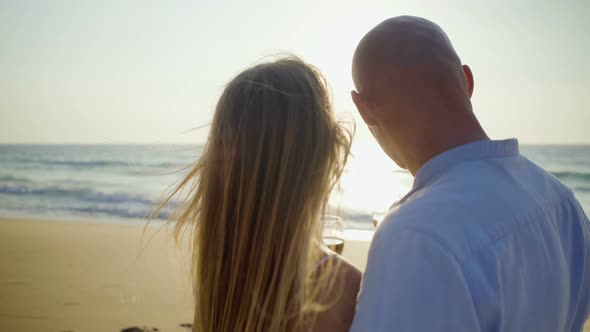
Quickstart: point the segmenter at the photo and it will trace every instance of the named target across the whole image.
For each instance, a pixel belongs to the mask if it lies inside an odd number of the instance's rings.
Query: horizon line
[[[111,145],[115,146],[134,145],[202,145],[206,143],[206,140],[201,142],[123,142],[119,143],[107,142],[0,142],[0,145],[6,146],[9,145],[31,145],[29,146],[36,145],[40,146],[47,145],[81,145],[79,146],[88,145],[88,146],[95,145],[104,145],[102,146]],[[590,146],[590,142],[535,142],[519,141],[519,145],[530,146]]]

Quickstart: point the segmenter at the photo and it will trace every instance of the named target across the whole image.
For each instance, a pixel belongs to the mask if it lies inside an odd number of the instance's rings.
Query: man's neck
[[[414,156],[412,156],[407,164],[409,170],[414,177],[421,167],[433,158],[445,152],[460,146],[474,142],[487,140],[491,140],[484,131],[480,129],[467,134],[460,135],[455,137],[449,136],[442,140],[431,140],[422,144],[417,145]]]

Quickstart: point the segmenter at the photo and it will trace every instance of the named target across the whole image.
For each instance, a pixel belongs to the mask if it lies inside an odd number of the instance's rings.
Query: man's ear
[[[468,94],[469,94],[469,97],[471,97],[473,93],[474,89],[474,80],[472,72],[469,66],[467,65],[463,65],[463,70],[466,82]]]
[[[366,100],[362,95],[353,90],[352,92],[351,90],[351,95],[352,99],[358,110],[360,114],[367,126],[375,126],[376,122],[373,116]]]

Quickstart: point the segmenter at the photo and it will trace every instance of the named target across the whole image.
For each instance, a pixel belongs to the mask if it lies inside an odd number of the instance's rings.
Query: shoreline
[[[0,209],[0,220],[33,220],[53,222],[80,222],[106,224],[143,225],[147,223],[147,217],[142,218],[138,218],[111,216],[99,216],[66,214],[50,215],[35,213],[30,213],[16,212],[9,210],[4,210]],[[352,239],[365,240],[370,240],[375,229],[375,228],[370,222],[370,215],[367,213],[367,227],[349,227],[344,229],[347,234],[344,234]],[[154,219],[148,223],[163,227],[168,221],[164,219]],[[346,216],[341,217],[345,219],[348,217]],[[353,222],[358,223],[358,221],[353,220]]]

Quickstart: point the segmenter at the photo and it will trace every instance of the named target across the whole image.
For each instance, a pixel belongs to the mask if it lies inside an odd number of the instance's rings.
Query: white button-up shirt
[[[351,332],[388,331],[529,331],[534,332],[581,331],[590,308],[590,227],[588,219],[571,191],[564,184],[520,154],[517,140],[475,142],[447,151],[428,162],[418,171],[412,191],[393,206],[385,220],[379,225],[372,242]]]

